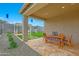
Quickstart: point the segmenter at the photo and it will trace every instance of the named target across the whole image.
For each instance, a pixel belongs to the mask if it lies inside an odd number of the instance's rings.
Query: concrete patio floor
[[[62,49],[60,48],[58,48],[58,46],[52,43],[53,44],[47,43],[45,43],[42,38],[38,38],[40,39],[29,40],[29,41],[25,43],[27,44],[33,49],[36,51],[40,54],[44,56],[77,56],[78,55],[79,57],[79,48],[74,48],[76,47],[70,48],[66,46]]]

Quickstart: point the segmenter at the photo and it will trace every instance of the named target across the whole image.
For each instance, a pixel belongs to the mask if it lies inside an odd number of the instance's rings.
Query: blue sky
[[[31,17],[30,16],[28,23],[33,25],[34,26],[40,26],[44,27],[44,21],[43,20]]]
[[[8,21],[10,23],[21,23],[23,19],[23,17],[19,12],[21,8],[23,5],[23,3],[0,3],[0,19],[2,19]],[[44,26],[44,22],[40,20],[39,21],[36,19],[30,17],[28,23],[32,24],[34,26]],[[6,15],[7,13],[9,16],[9,18],[7,20]],[[33,20],[33,22],[30,21]]]

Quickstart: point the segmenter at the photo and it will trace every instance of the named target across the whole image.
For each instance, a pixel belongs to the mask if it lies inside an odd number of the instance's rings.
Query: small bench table
[[[54,37],[56,39],[59,40],[59,47],[62,48],[64,47],[64,36],[59,36],[47,35],[45,38],[45,39],[46,44],[51,37],[52,41]]]

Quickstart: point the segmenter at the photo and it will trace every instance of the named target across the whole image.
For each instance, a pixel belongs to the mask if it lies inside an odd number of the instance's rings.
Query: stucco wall
[[[74,43],[75,44],[79,43],[79,12],[75,11],[73,12],[67,13],[54,17],[53,17],[49,19],[45,20],[45,31],[47,34],[51,34],[53,32],[64,33],[67,37],[68,34],[72,34],[72,38]]]

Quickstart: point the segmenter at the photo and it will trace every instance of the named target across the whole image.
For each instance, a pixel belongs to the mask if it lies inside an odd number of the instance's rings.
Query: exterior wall
[[[20,23],[16,23],[15,26],[15,33],[19,33],[17,34],[22,33],[22,24]]]
[[[74,44],[75,44],[79,43],[79,12],[72,12],[74,13],[69,12],[71,13],[66,13],[62,15],[52,18],[45,20],[45,32],[48,34],[52,34],[52,32],[64,33],[66,36],[69,34],[73,35],[72,36],[72,37]]]
[[[0,33],[2,30],[2,33],[10,32],[14,32],[14,25],[13,24],[5,23],[0,23]]]
[[[3,24],[1,22],[0,25],[0,34],[2,34],[3,26],[2,28]]]
[[[3,30],[4,33],[9,32],[14,32],[14,25],[12,24],[5,23],[3,27],[4,27]]]

